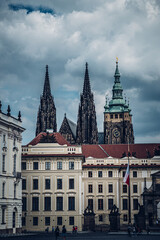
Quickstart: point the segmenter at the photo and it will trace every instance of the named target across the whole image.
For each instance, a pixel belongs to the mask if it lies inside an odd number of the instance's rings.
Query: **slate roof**
[[[70,146],[70,142],[69,144],[65,139],[60,133],[56,132],[52,133],[50,133],[49,136],[55,135],[54,136],[58,144],[63,145],[67,144],[65,145]],[[25,146],[31,145],[35,145],[39,143],[41,138],[44,136],[48,135],[47,134],[46,132],[42,132],[40,133],[30,142]]]
[[[72,132],[75,139],[76,139],[76,131],[77,125],[69,119],[67,118],[68,123]]]

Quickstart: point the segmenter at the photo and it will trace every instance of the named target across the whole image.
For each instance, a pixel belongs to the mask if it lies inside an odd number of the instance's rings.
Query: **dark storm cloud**
[[[48,13],[54,15],[52,14],[56,14],[57,13],[53,10],[52,9],[41,6],[37,7],[33,7],[28,5],[16,4],[10,4],[8,5],[10,9],[14,11],[25,10],[27,11],[27,14],[32,13],[30,12],[38,11],[42,13]]]
[[[24,126],[27,130],[24,134],[24,143],[28,142],[34,137],[37,113],[40,99],[40,94],[42,93],[45,73],[45,65],[49,64],[49,71],[51,87],[57,111],[58,130],[59,129],[66,111],[67,117],[76,122],[77,120],[78,106],[83,85],[85,66],[85,62],[88,62],[91,85],[94,96],[96,107],[98,126],[99,131],[103,131],[103,114],[106,94],[110,100],[112,96],[112,87],[114,82],[115,62],[116,57],[119,56],[119,67],[121,75],[121,82],[128,101],[128,97],[132,111],[135,136],[136,142],[160,142],[160,130],[158,122],[159,118],[160,92],[159,88],[160,82],[160,70],[159,66],[160,58],[160,50],[159,46],[160,38],[160,13],[158,1],[152,0],[141,1],[137,0],[103,0],[105,1],[97,0],[45,0],[39,0],[35,1],[31,0],[0,0],[0,72],[0,99],[3,105],[3,110],[6,111],[8,103],[11,105],[12,113],[16,115],[20,109],[22,112],[22,117]],[[25,8],[29,6],[33,11],[27,14],[28,10],[22,11],[19,9],[15,11],[8,8],[8,5],[21,6]],[[57,15],[47,13],[39,11],[39,6],[44,6],[43,8],[56,11]]]

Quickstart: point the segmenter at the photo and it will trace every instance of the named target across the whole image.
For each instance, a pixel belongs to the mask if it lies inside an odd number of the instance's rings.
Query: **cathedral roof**
[[[108,155],[114,158],[121,158],[125,156],[126,155],[127,157],[128,149],[128,144],[119,144],[113,145],[115,144],[110,145],[106,144],[96,145],[91,145],[85,144],[87,145],[82,145],[82,152],[85,157],[102,158],[107,158],[108,156]],[[154,144],[155,143],[151,144],[130,144],[129,147],[131,156],[138,158],[152,158],[155,154],[155,149],[159,149],[158,148],[160,145],[160,143]]]
[[[73,135],[75,138],[76,140],[76,129],[77,125],[69,119],[67,118],[68,123],[73,134]]]
[[[30,145],[35,145],[41,142],[42,138],[43,138],[48,135],[49,135],[50,139],[52,138],[54,139],[54,143],[56,140],[56,144],[57,143],[60,145],[65,145],[70,146],[70,145],[60,133],[56,132],[52,133],[49,133],[49,134],[45,132],[42,132],[38,134],[32,141],[27,144],[27,146]]]

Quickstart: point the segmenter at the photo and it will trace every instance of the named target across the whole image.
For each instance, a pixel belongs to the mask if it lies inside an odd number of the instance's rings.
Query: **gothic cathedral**
[[[104,115],[104,133],[98,133],[96,115],[94,99],[93,92],[92,94],[90,83],[88,65],[86,62],[85,74],[84,78],[83,91],[80,96],[80,102],[78,112],[77,125],[67,118],[65,113],[64,119],[61,126],[59,131],[63,136],[66,140],[72,144],[98,144],[98,135],[102,137],[103,143],[99,138],[99,142],[106,144],[130,144],[134,143],[134,135],[133,130],[131,110],[126,102],[123,98],[123,89],[121,85],[120,79],[120,75],[118,67],[118,60],[116,63],[116,68],[114,77],[115,79],[112,92],[112,100],[107,103],[107,97],[106,100]],[[41,132],[45,132],[48,130],[52,130],[53,132],[57,132],[56,113],[56,109],[53,98],[51,93],[48,70],[48,64],[46,70],[43,94],[40,99],[40,104],[37,117],[36,134],[37,135]]]

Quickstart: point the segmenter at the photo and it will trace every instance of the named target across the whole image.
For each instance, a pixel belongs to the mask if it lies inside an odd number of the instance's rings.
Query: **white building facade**
[[[0,190],[0,233],[11,233],[20,232],[22,227],[21,225],[22,213],[22,194],[21,187],[22,189],[21,172],[21,145],[22,137],[21,135],[24,130],[21,120],[20,111],[17,119],[11,116],[10,112],[10,108],[8,105],[8,114],[2,113],[0,108]]]

